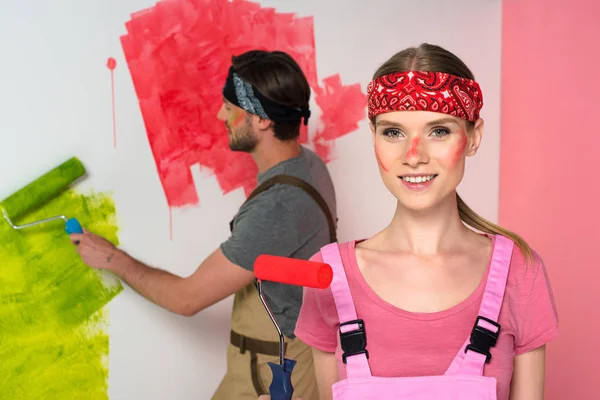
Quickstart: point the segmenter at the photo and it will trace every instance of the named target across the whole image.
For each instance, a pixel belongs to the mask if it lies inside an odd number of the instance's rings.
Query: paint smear
[[[229,127],[234,129],[237,128],[243,124],[245,120],[245,116],[246,116],[245,112],[237,109],[234,109],[231,114],[230,120],[228,121]]]
[[[417,155],[418,153],[418,148],[420,141],[420,137],[415,137],[412,142],[411,145],[411,147],[408,152],[406,156],[409,157],[413,157]]]
[[[348,86],[343,85],[339,74],[324,79],[324,88],[313,87],[315,94],[315,100],[322,112],[321,119],[322,125],[318,130],[314,138],[315,151],[327,162],[332,160],[331,151],[332,147],[331,143],[336,139],[358,129],[358,123],[365,117],[366,103],[366,96],[362,93],[361,88],[359,83]]]
[[[116,119],[115,102],[115,98],[114,75],[114,70],[116,67],[116,61],[113,57],[109,57],[107,61],[107,67],[110,71],[111,75],[111,84],[112,106],[112,110],[113,130],[113,134],[114,148],[116,148]]]
[[[385,172],[389,172],[388,171],[387,167],[383,164],[376,148],[375,149],[375,154],[377,161],[381,167]]]
[[[461,158],[462,157],[468,143],[468,139],[467,135],[465,131],[462,131],[458,133],[461,135],[460,138],[457,148],[454,153],[452,157],[452,164],[456,164]]]
[[[289,53],[299,64],[307,76],[322,114],[312,141],[309,130],[302,126],[300,142],[314,145],[315,151],[328,162],[334,140],[356,130],[359,122],[366,116],[366,96],[361,90],[359,84],[344,86],[339,75],[325,78],[321,87],[317,78],[313,17],[298,17],[292,13],[278,13],[274,8],[263,8],[258,4],[242,0],[171,0],[159,2],[154,6],[133,14],[126,24],[127,34],[120,38],[135,88],[160,180],[170,207],[179,207],[198,204],[199,200],[189,166],[199,163],[202,168],[213,172],[224,194],[242,187],[247,195],[255,187],[257,169],[249,154],[230,151],[226,127],[216,117],[222,102],[222,91],[232,56],[252,49],[279,50]]]
[[[57,222],[17,231],[12,229],[5,221],[0,221],[0,257],[2,264],[0,273],[0,399],[108,399],[107,391],[109,338],[106,332],[108,321],[104,306],[123,289],[119,280],[84,266],[64,230],[64,223]],[[23,223],[63,213],[76,218],[87,228],[106,237],[114,243],[118,244],[114,202],[107,194],[93,194],[86,196],[70,191],[62,194],[16,223]]]

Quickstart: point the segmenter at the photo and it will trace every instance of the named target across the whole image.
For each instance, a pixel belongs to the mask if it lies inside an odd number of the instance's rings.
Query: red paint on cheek
[[[461,131],[460,133],[461,135],[455,151],[452,156],[452,164],[456,164],[462,157],[467,145],[468,141],[468,139],[465,131]]]
[[[233,111],[230,118],[229,125],[232,128],[236,128],[242,124],[245,119],[245,115],[242,111],[236,110],[234,111]]]
[[[386,166],[384,165],[379,156],[377,149],[375,149],[375,155],[378,162],[382,169],[386,172],[388,172],[388,170]]]
[[[418,148],[420,141],[420,137],[415,137],[412,142],[411,147],[407,154],[407,158],[408,157],[416,156],[418,152]]]

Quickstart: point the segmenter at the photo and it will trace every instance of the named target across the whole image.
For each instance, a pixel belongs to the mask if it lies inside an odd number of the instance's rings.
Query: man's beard
[[[229,148],[233,151],[248,152],[252,152],[256,147],[258,142],[256,136],[252,131],[247,124],[240,127],[233,133],[230,127],[228,125],[227,127],[229,131]]]

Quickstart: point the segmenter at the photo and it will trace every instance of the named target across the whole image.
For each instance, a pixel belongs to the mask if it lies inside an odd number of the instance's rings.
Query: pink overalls
[[[496,378],[483,376],[484,365],[491,359],[490,348],[495,346],[501,328],[497,322],[504,295],[507,277],[514,244],[510,239],[497,235],[489,273],[479,313],[470,336],[465,342],[444,375],[438,376],[403,377],[372,377],[368,360],[368,347],[364,322],[357,318],[356,312],[337,243],[329,244],[321,249],[323,261],[331,266],[334,272],[331,288],[340,321],[339,343],[343,352],[343,360],[346,365],[347,378],[333,385],[333,400],[410,400],[414,399],[427,400],[496,400]],[[385,327],[371,327],[371,329],[382,329]]]

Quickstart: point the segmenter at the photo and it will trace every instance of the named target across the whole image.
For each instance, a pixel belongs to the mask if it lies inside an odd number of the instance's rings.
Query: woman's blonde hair
[[[410,47],[395,54],[378,68],[373,77],[375,79],[392,73],[413,70],[437,72],[441,72],[474,80],[474,76],[465,63],[452,53],[439,46],[424,43],[417,47]],[[512,240],[520,249],[525,256],[526,260],[533,261],[533,251],[524,239],[517,234],[487,220],[476,213],[457,195],[457,201],[459,214],[462,221],[469,226],[484,233],[502,235]],[[467,130],[472,132],[475,122],[467,121]]]

